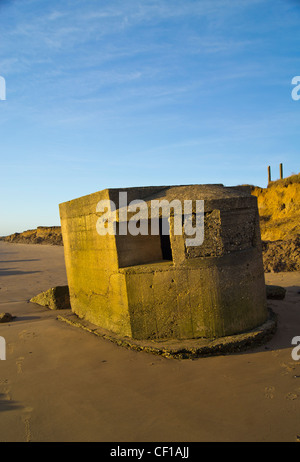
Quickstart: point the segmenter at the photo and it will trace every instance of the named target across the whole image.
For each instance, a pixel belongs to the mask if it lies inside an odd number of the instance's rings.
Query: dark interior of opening
[[[167,260],[171,261],[173,260],[172,256],[172,252],[170,240],[170,231],[169,229],[169,234],[162,234],[163,220],[167,220],[164,223],[169,226],[168,220],[166,219],[160,218],[159,221],[159,231],[161,248],[162,252],[162,256],[163,260]]]

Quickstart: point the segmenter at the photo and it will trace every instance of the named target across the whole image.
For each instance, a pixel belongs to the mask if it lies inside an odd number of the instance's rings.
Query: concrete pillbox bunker
[[[72,311],[78,316],[112,332],[135,339],[210,338],[226,336],[248,331],[264,323],[268,317],[262,257],[257,200],[246,188],[228,187],[221,185],[190,185],[186,186],[170,186],[117,189],[107,189],[60,204],[60,212],[66,267]],[[186,235],[173,235],[174,216],[170,215],[170,235],[118,235],[99,235],[95,226],[101,214],[95,210],[100,200],[112,200],[119,209],[119,192],[127,192],[128,202],[136,199],[143,200],[150,206],[151,200],[184,201],[204,200],[204,240],[202,245],[186,247]]]

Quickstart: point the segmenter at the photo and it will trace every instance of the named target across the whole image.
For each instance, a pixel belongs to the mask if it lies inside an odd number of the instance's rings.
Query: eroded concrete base
[[[265,343],[271,339],[275,332],[277,327],[277,318],[275,313],[268,307],[269,315],[267,321],[260,326],[248,332],[230,336],[214,339],[208,339],[200,338],[196,339],[178,340],[172,339],[155,341],[153,340],[143,341],[121,336],[105,330],[85,320],[81,319],[70,310],[58,315],[57,319],[73,326],[81,328],[97,336],[110,341],[120,346],[132,349],[136,351],[142,351],[170,358],[179,359],[185,359],[227,354],[239,352],[255,347]]]
[[[70,301],[69,290],[68,286],[56,286],[31,298],[30,302],[47,307],[54,310],[63,309],[67,309],[71,308],[70,305]]]
[[[277,300],[283,300],[285,297],[286,293],[286,289],[280,286],[272,285],[266,285],[266,291],[267,297],[268,299]]]

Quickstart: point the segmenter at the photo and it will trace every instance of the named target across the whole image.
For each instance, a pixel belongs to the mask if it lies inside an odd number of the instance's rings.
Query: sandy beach
[[[0,361],[0,442],[61,442],[66,441],[159,442],[228,441],[281,441],[294,442],[300,439],[300,361],[294,361],[291,356],[293,336],[300,336],[300,273],[266,273],[266,283],[280,285],[288,289],[285,301],[269,301],[269,305],[278,315],[278,330],[273,339],[263,346],[238,354],[179,361],[125,349],[56,319],[57,312],[28,302],[31,297],[54,286],[67,284],[62,246],[15,244],[0,242],[0,312],[8,312],[17,317],[12,322],[0,325],[0,335],[5,338],[7,347],[6,361]]]

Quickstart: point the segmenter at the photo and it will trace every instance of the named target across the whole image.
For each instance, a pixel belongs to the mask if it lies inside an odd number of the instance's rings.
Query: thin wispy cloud
[[[177,183],[203,179],[219,180],[224,175],[233,182],[228,166],[234,163],[236,183],[252,181],[243,175],[254,174],[253,183],[264,182],[265,176],[261,169],[261,157],[278,159],[284,152],[291,171],[297,170],[295,148],[299,144],[297,124],[300,104],[291,99],[291,78],[299,74],[300,8],[293,0],[233,0],[142,0],[111,0],[107,2],[91,0],[42,1],[38,0],[0,2],[1,21],[0,38],[0,75],[6,79],[7,100],[0,105],[1,154],[4,158],[5,178],[1,186],[6,192],[16,181],[13,165],[26,166],[27,177],[22,179],[22,168],[17,167],[19,187],[25,189],[28,181],[40,188],[44,187],[42,179],[59,164],[57,175],[65,178],[57,186],[57,193],[69,198],[98,189],[103,185]],[[12,192],[9,196],[18,203],[18,197]],[[256,174],[251,159],[255,159],[257,169]],[[37,195],[31,200],[39,202]]]

